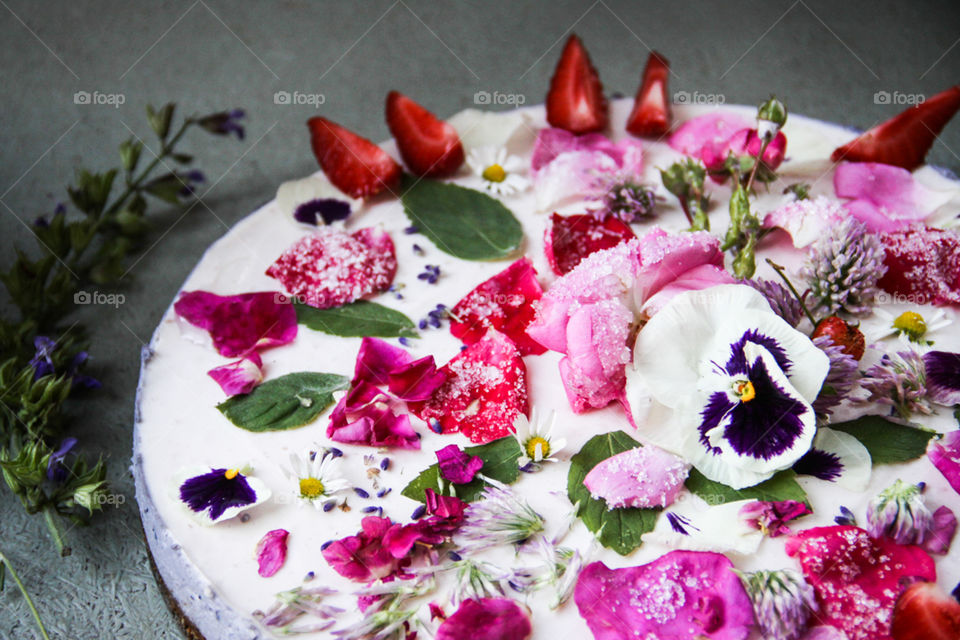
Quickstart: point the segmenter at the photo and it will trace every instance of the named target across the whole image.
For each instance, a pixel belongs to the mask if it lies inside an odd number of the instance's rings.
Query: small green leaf
[[[151,127],[160,140],[164,141],[169,133],[171,123],[175,107],[175,103],[168,103],[159,110],[155,110],[149,103],[146,108],[148,121]]]
[[[904,462],[916,459],[924,454],[928,443],[936,433],[897,423],[881,416],[872,415],[862,417],[851,421],[827,425],[832,429],[845,432],[857,438],[867,449],[871,456],[873,465]]]
[[[349,379],[338,374],[303,372],[289,374],[262,383],[249,394],[234,396],[219,404],[217,408],[234,424],[249,431],[258,432],[292,429],[308,424],[333,403],[333,392],[344,389],[349,385]]]
[[[404,180],[402,200],[405,212],[412,224],[441,250],[453,256],[467,260],[495,260],[508,257],[517,252],[523,239],[522,227],[512,213],[498,200],[481,192],[456,185],[427,179],[416,179],[406,175]]]
[[[299,303],[294,303],[299,323],[311,329],[342,337],[417,337],[414,323],[406,316],[400,312],[369,301],[359,300],[336,308],[320,309]]]
[[[506,484],[516,481],[519,474],[518,458],[523,454],[519,444],[513,436],[507,436],[482,445],[464,448],[467,454],[480,457],[484,462],[480,474]],[[423,471],[403,489],[402,495],[424,503],[426,488],[439,492],[439,467],[435,463]],[[455,485],[456,496],[468,503],[477,499],[488,484],[477,475],[470,483]]]
[[[583,483],[586,475],[599,463],[614,455],[642,446],[621,430],[592,437],[571,460],[567,489],[569,501],[578,507],[578,515],[590,531],[596,533],[602,545],[626,556],[642,544],[641,536],[654,528],[660,509],[625,508],[609,509],[604,499],[594,499]]]
[[[754,499],[764,501],[782,501],[791,500],[801,502],[807,502],[807,496],[795,479],[796,474],[791,470],[781,471],[762,483],[754,486],[742,489],[734,489],[726,485],[708,479],[695,469],[691,469],[685,484],[688,489],[709,504],[717,505],[740,500]]]
[[[128,174],[134,171],[138,163],[143,146],[141,142],[131,137],[120,144],[119,151],[123,167]]]

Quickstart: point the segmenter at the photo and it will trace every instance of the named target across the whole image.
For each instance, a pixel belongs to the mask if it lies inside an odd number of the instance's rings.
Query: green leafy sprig
[[[678,198],[690,225],[690,230],[694,231],[710,229],[707,211],[709,207],[709,198],[704,193],[704,182],[706,174],[706,168],[698,161],[688,157],[684,161],[675,163],[665,170],[661,170],[661,177],[665,188]]]

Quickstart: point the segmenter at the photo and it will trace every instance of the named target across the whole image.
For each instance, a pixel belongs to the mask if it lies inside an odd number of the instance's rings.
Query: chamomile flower
[[[311,504],[318,509],[322,509],[325,503],[332,501],[342,503],[345,497],[337,495],[349,488],[349,483],[341,474],[339,468],[341,459],[325,451],[321,451],[303,456],[291,453],[289,469],[283,469],[286,475],[297,482],[295,496],[303,503]]]
[[[522,412],[514,421],[515,436],[523,451],[518,461],[520,468],[526,467],[532,463],[537,466],[541,463],[546,461],[557,462],[556,454],[566,446],[566,440],[562,438],[554,438],[552,434],[557,415],[552,412],[548,420],[544,422],[539,421],[536,409],[534,409],[529,420]]]
[[[905,342],[928,346],[933,344],[932,335],[951,325],[951,320],[942,309],[935,309],[924,315],[918,309],[910,309],[902,311],[898,309],[893,310],[876,307],[873,312],[873,317],[863,322],[867,339],[872,343],[894,336],[898,337]]]
[[[466,161],[471,170],[480,178],[485,189],[499,196],[509,196],[528,188],[530,182],[521,173],[525,168],[525,164],[519,157],[508,155],[505,147],[483,146],[471,150],[468,155]]]

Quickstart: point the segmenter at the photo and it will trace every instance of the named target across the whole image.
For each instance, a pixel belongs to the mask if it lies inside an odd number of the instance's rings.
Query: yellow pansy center
[[[894,329],[907,335],[911,340],[916,340],[922,337],[927,331],[927,326],[925,320],[918,312],[908,311],[903,313],[894,320],[893,325]]]
[[[550,446],[548,440],[539,436],[534,436],[527,441],[526,446],[526,453],[529,458],[536,459],[537,446],[541,446],[541,459],[546,458],[550,455]]]
[[[235,478],[239,473],[239,469],[229,469],[225,471],[224,475],[226,479],[231,480]]]
[[[319,479],[310,477],[299,479],[299,486],[301,497],[312,499],[322,496],[325,490],[323,483]]]
[[[484,169],[481,176],[487,181],[499,183],[504,181],[507,175],[506,172],[500,164],[491,164]]]
[[[741,402],[748,402],[752,400],[756,397],[756,391],[754,386],[750,380],[743,380],[735,383],[734,386],[734,393],[740,398]]]

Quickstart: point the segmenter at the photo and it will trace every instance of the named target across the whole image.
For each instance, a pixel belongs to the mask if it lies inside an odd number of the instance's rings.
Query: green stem
[[[765,151],[772,139],[773,138],[765,137],[762,142],[760,150],[756,158],[756,160],[749,176],[746,188],[747,193],[750,193],[756,175],[763,158]]]
[[[71,548],[65,544],[63,533],[60,528],[57,518],[59,517],[52,505],[48,505],[43,510],[45,522],[49,532],[54,542],[61,557],[69,556],[72,552]]]
[[[800,305],[801,309],[814,326],[818,325],[817,322],[807,307],[803,299],[787,276],[784,271],[784,267],[775,263],[770,259],[766,257],[766,262],[773,268],[778,275],[785,283]]]
[[[43,639],[50,640],[38,611],[35,606],[33,601],[25,587],[9,560],[1,550],[0,553],[0,562],[16,583],[27,605],[31,612]]]

